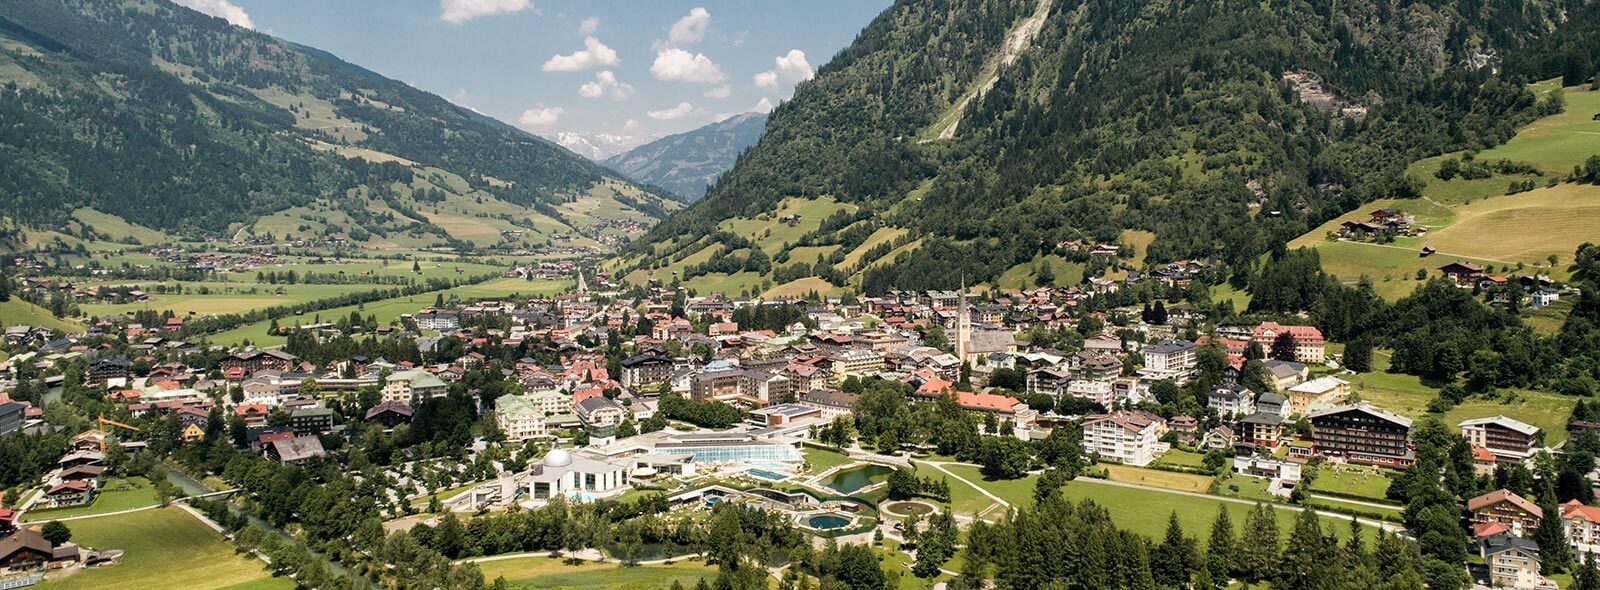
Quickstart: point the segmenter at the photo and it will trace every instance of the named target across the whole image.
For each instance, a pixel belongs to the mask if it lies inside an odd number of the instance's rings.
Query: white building
[[[1255,413],[1254,394],[1249,389],[1237,384],[1224,384],[1213,390],[1207,397],[1207,405],[1221,416],[1227,418],[1235,418]]]
[[[1192,371],[1196,365],[1197,359],[1196,355],[1198,348],[1194,342],[1182,340],[1169,340],[1144,347],[1141,352],[1144,363],[1143,370],[1151,375],[1172,376],[1185,375]]]
[[[520,442],[530,439],[546,437],[548,433],[545,420],[546,416],[552,413],[542,409],[532,396],[511,395],[498,397],[495,401],[495,419],[499,428],[509,442]]]
[[[1083,450],[1098,454],[1101,459],[1137,466],[1146,466],[1169,448],[1159,441],[1164,423],[1160,418],[1148,413],[1124,410],[1090,417],[1083,423]]]

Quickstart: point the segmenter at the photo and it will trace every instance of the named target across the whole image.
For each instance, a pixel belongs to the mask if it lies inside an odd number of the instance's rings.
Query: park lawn
[[[540,556],[477,563],[487,582],[503,576],[512,587],[533,588],[544,590],[653,590],[670,587],[675,581],[691,589],[702,577],[709,583],[717,576],[717,569],[698,561],[682,561],[669,565],[646,565],[626,567],[611,563],[583,562],[569,566],[564,560]]]
[[[1386,501],[1386,493],[1392,481],[1386,472],[1373,468],[1364,468],[1348,469],[1337,467],[1328,467],[1319,470],[1310,488],[1314,492],[1322,492],[1377,501]]]
[[[966,484],[931,466],[920,463],[915,463],[915,474],[919,477],[930,477],[944,480],[950,485],[951,499],[948,508],[958,514],[973,516],[983,512],[997,503],[974,487]],[[971,481],[987,487],[988,482],[982,482],[982,476],[973,467]],[[956,465],[945,465],[944,467],[954,472]]]
[[[1390,520],[1399,522],[1403,517],[1403,509],[1398,507],[1388,508],[1381,508],[1336,500],[1312,497],[1308,501],[1310,506],[1320,508],[1325,508],[1337,511],[1341,510],[1364,514],[1380,514]]]
[[[179,508],[171,507],[109,517],[67,522],[73,533],[73,542],[95,549],[121,549],[126,553],[115,565],[88,570],[60,579],[48,581],[38,587],[42,590],[106,589],[111,590],[162,590],[176,588],[187,590],[234,589],[286,590],[295,587],[291,580],[271,577],[264,564],[256,559],[239,555],[223,537]]]
[[[1220,509],[1225,508],[1236,528],[1242,528],[1251,509],[1250,505],[1216,499],[1115,486],[1096,480],[1079,478],[1062,489],[1064,497],[1077,501],[1092,500],[1098,505],[1108,510],[1117,526],[1139,533],[1156,540],[1160,539],[1165,532],[1170,514],[1175,512],[1187,536],[1202,536],[1206,534]],[[1274,506],[1280,534],[1286,537],[1292,530],[1297,512]],[[1323,515],[1324,528],[1331,528],[1342,538],[1349,538],[1348,518],[1335,515]],[[1373,527],[1363,527],[1370,533],[1376,533]]]
[[[1155,464],[1180,466],[1187,467],[1203,467],[1204,456],[1203,454],[1176,448],[1173,448],[1156,459]]]
[[[1158,470],[1118,464],[1102,464],[1094,466],[1097,469],[1104,469],[1109,473],[1109,480],[1190,492],[1205,492],[1209,487],[1213,478],[1207,476]]]
[[[152,294],[148,300],[121,304],[85,304],[80,306],[84,313],[93,316],[121,315],[144,310],[165,311],[170,310],[180,317],[192,314],[203,315],[233,314],[282,305],[293,305],[355,292],[372,291],[391,287],[368,284],[349,284],[343,285],[315,284],[273,285],[252,282],[183,282],[184,294]],[[205,286],[206,294],[195,292]],[[150,284],[135,283],[148,288]]]
[[[52,509],[33,510],[26,513],[22,519],[26,522],[42,522],[58,519],[101,514],[154,506],[159,504],[156,492],[152,484],[142,476],[124,479],[118,478],[107,479],[100,492],[95,495],[91,504],[87,506],[68,507]]]
[[[821,473],[831,468],[852,463],[855,460],[840,452],[808,446],[802,449],[802,453],[813,473]]]

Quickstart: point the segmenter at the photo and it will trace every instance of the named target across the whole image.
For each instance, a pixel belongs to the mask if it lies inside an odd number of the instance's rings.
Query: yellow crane
[[[97,422],[102,435],[99,442],[100,450],[103,454],[107,449],[107,438],[109,438],[110,430],[106,427],[110,425],[137,432],[142,430],[138,427],[107,419],[102,415],[98,417]]]

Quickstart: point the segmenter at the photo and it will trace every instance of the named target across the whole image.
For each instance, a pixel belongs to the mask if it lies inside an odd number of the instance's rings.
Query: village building
[[[1280,337],[1286,335],[1292,346],[1293,359],[1280,359],[1310,364],[1320,364],[1325,362],[1325,339],[1321,331],[1314,326],[1292,326],[1282,325],[1275,322],[1264,322],[1256,327],[1251,339],[1270,355]]]
[[[1539,506],[1515,493],[1505,489],[1501,489],[1468,500],[1466,506],[1474,525],[1497,523],[1505,525],[1516,536],[1529,536],[1537,527],[1543,514]]]
[[[1168,446],[1160,441],[1165,425],[1161,418],[1144,412],[1125,410],[1088,417],[1083,423],[1083,451],[1097,455],[1104,460],[1136,466],[1146,466],[1168,450]]]
[[[1501,461],[1512,462],[1520,462],[1529,459],[1541,445],[1542,433],[1538,427],[1504,416],[1495,416],[1464,421],[1459,425],[1463,436],[1470,445],[1486,449]]]
[[[1383,465],[1395,467],[1408,467],[1415,459],[1410,447],[1411,420],[1364,403],[1331,408],[1308,415],[1312,428],[1311,438],[1316,454],[1355,463]]]

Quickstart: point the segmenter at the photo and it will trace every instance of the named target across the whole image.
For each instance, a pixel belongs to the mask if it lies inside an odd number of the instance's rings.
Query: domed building
[[[585,501],[623,491],[627,485],[628,475],[626,466],[558,448],[550,450],[543,459],[518,478],[518,496],[535,505],[541,504],[554,497],[563,496],[576,500]]]

